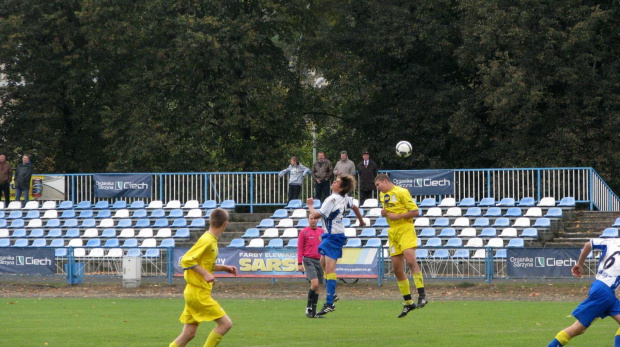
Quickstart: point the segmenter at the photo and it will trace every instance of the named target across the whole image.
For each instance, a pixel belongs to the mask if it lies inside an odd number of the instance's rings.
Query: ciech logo
[[[52,265],[52,263],[51,259],[47,258],[36,258],[28,256],[17,256],[16,259],[16,265],[22,266],[29,265],[33,265],[48,266]]]
[[[535,260],[535,266],[538,267],[573,267],[578,262],[574,259],[570,259],[572,258],[566,259],[550,258],[540,257],[536,257]]]
[[[436,180],[428,178],[422,179],[423,178],[419,178],[414,180],[414,187],[437,187],[450,186],[451,184],[450,180],[446,179],[440,179]]]
[[[124,181],[116,181],[116,185],[115,183],[116,190],[133,189],[148,189],[149,187],[150,186],[146,183],[136,183]]]

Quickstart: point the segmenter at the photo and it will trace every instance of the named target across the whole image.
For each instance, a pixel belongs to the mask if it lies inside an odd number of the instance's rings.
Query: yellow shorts
[[[226,315],[225,311],[221,307],[218,302],[211,297],[211,291],[206,289],[193,286],[188,284],[184,291],[185,305],[184,310],[179,319],[182,324],[199,324],[204,321],[212,321],[220,318]]]
[[[390,256],[401,255],[405,249],[413,248],[417,248],[417,236],[414,229],[413,225],[405,225],[397,227],[392,227],[388,229],[388,236],[389,248]]]

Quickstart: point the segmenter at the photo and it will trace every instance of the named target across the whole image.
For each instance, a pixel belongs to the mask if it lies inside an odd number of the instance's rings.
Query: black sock
[[[315,292],[312,301],[312,313],[315,314],[316,314],[317,310],[317,306],[319,297],[319,294]]]
[[[418,293],[419,297],[425,297],[425,292],[424,287],[420,287],[422,288],[417,288]]]
[[[307,303],[307,308],[311,308],[313,303],[314,297],[316,293],[314,290],[310,289],[308,292]]]

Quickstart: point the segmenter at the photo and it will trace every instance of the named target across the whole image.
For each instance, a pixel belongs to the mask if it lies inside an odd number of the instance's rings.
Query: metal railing
[[[439,200],[445,197],[452,197],[459,201],[464,198],[473,198],[478,201],[487,197],[493,197],[497,200],[508,197],[518,200],[524,197],[532,197],[538,200],[544,197],[553,197],[558,201],[564,197],[573,197],[577,203],[589,204],[590,208],[605,211],[620,211],[620,199],[593,168],[516,168],[514,169],[454,169],[454,194],[450,196],[417,196],[418,201],[427,197],[434,197]],[[172,200],[186,201],[191,200],[205,201],[212,200],[219,202],[226,200],[234,200],[237,206],[248,206],[252,213],[255,206],[286,206],[288,185],[287,179],[278,176],[278,172],[223,172],[221,173],[151,173],[153,180],[150,198],[143,201],[159,200],[166,202]],[[65,179],[65,199],[75,202],[107,200],[111,203],[113,199],[103,199],[95,197],[93,174],[66,174]],[[314,195],[314,181],[308,177],[304,181],[300,198],[304,199]],[[131,203],[134,198],[123,199]],[[389,169],[380,172],[391,173]],[[358,195],[359,189],[353,195]]]

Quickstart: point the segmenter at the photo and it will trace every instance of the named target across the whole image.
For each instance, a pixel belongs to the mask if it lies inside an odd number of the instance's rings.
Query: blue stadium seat
[[[463,207],[475,207],[476,205],[475,199],[473,198],[463,198],[458,204],[458,206]]]
[[[133,247],[138,247],[138,240],[134,238],[129,238],[124,241],[122,247],[126,248]]]
[[[457,233],[455,228],[445,228],[441,230],[437,237],[442,238],[451,238],[456,237]]]
[[[543,218],[537,218],[535,222],[532,226],[532,227],[537,228],[544,228],[542,229],[550,228],[551,224],[550,219],[545,217],[541,217]]]
[[[72,218],[74,219],[68,219],[63,222],[62,228],[76,228],[80,225],[79,224],[77,220],[77,219]]]
[[[501,208],[497,207],[490,207],[486,212],[484,215],[486,217],[500,217],[502,216],[502,212]]]
[[[65,241],[61,239],[52,239],[49,244],[48,247],[58,248],[61,247],[65,247]]]
[[[148,217],[148,213],[146,209],[138,209],[134,211],[131,216],[132,219],[143,219]]]
[[[348,238],[346,244],[342,247],[351,248],[361,248],[362,246],[362,242],[360,238]]]
[[[559,207],[563,207],[574,208],[576,204],[575,198],[573,197],[565,197],[561,199],[557,206]]]
[[[187,220],[184,218],[176,218],[178,219],[174,219],[171,225],[171,228],[180,228],[187,227]]]
[[[244,235],[242,235],[242,238],[256,238],[260,237],[260,232],[258,228],[250,228],[245,231]]]
[[[556,208],[550,208],[547,212],[544,217],[549,218],[562,218],[563,214],[562,209],[558,207],[554,207]]]
[[[55,229],[50,229],[45,237],[52,238],[58,238],[62,237],[62,230],[57,228],[53,228]]]
[[[292,238],[294,239],[290,239],[286,245],[285,248],[297,248],[298,244],[298,239],[296,238]]]
[[[495,228],[484,228],[478,236],[478,237],[485,238],[492,238],[497,236],[497,232]]]
[[[270,218],[273,219],[279,219],[288,218],[288,211],[285,209],[277,209]]]
[[[46,223],[44,227],[45,229],[60,228],[61,224],[60,220],[58,219],[49,219]]]
[[[521,217],[522,215],[522,209],[518,207],[510,207],[506,212],[504,215],[504,217]]]
[[[236,206],[236,204],[234,200],[223,200],[219,207],[223,209],[232,210],[234,210]]]
[[[304,228],[310,225],[307,218],[303,218],[299,220],[295,226],[296,228],[301,229],[299,228]]]
[[[9,247],[11,246],[11,242],[10,239],[6,238],[2,238],[4,239],[0,239],[0,247]]]
[[[119,220],[116,226],[116,227],[120,229],[127,228],[131,228],[133,224],[132,220],[127,218],[125,219],[123,219]]]
[[[166,217],[166,214],[164,209],[155,209],[151,212],[150,217],[155,219],[159,218],[163,218]]]
[[[31,247],[47,247],[47,242],[46,240],[41,238],[36,238],[38,239],[34,239],[31,245]]]
[[[497,218],[492,225],[493,227],[497,228],[510,227],[510,220],[507,218],[501,217],[503,218]]]
[[[483,198],[478,204],[478,206],[483,207],[494,207],[496,203],[494,198],[490,197],[486,197],[488,198]]]
[[[613,228],[613,227],[611,228],[606,228],[600,236],[602,238],[617,238],[619,237],[619,233],[618,228]]]
[[[132,248],[130,249],[129,249],[125,255],[125,256],[130,257],[141,257],[142,255],[141,250],[137,248]],[[137,246],[138,245],[134,246],[137,247]]]
[[[6,220],[2,219],[0,219],[0,228],[7,228],[8,225]]]
[[[432,257],[431,255],[431,259],[448,259],[450,258],[449,251],[446,249],[439,249],[434,251]]]
[[[175,246],[175,240],[172,238],[166,238],[162,240],[161,241],[159,247],[170,247],[174,248]]]
[[[97,239],[89,239],[86,244],[85,247],[90,248],[101,247],[101,240],[96,238]]]
[[[201,206],[202,209],[213,209],[217,208],[217,204],[216,200],[206,200]]]
[[[168,218],[173,219],[179,218],[183,218],[184,217],[184,213],[182,209],[173,209],[169,212],[168,217]]]
[[[229,245],[227,245],[227,247],[234,248],[245,248],[245,242],[243,239],[239,238],[232,239]]]
[[[44,230],[39,228],[37,228],[31,230],[28,237],[31,238],[40,238],[44,237]]]
[[[145,203],[144,201],[138,200],[133,202],[132,202],[130,206],[127,208],[132,209],[144,209],[146,204]]]
[[[425,249],[417,248],[415,251],[416,258],[419,260],[426,259],[430,258],[429,257],[429,250]]]
[[[361,232],[359,236],[361,238],[375,238],[376,236],[376,229],[374,228],[364,228]]]
[[[56,248],[55,251],[55,257],[58,258],[62,258],[67,257],[68,252],[67,248]]]
[[[40,217],[40,212],[37,210],[31,210],[30,212],[29,210],[24,218],[25,219],[39,219]],[[4,211],[1,212],[4,213]]]
[[[381,238],[387,238],[388,236],[388,228],[386,228],[382,229],[382,230],[378,236]]]
[[[367,240],[363,247],[368,248],[378,248],[382,247],[382,243],[381,239],[377,238],[371,238]]]
[[[75,208],[76,209],[90,209],[92,206],[91,202],[89,201],[80,201]]]
[[[379,217],[381,218],[377,218],[372,226],[376,228],[380,228],[387,227],[389,226],[385,217]]]
[[[448,227],[450,226],[450,222],[449,218],[447,218],[441,217],[443,218],[438,218],[433,222],[432,226],[435,227]]]
[[[71,219],[76,218],[76,211],[71,209],[72,210],[66,210],[61,214],[59,218],[62,219]]]
[[[111,211],[109,210],[100,210],[96,213],[98,214],[94,217],[97,219],[101,219],[110,218],[112,217]]]
[[[282,239],[280,238],[272,238],[274,239],[270,239],[268,245],[267,243],[266,248],[282,248],[284,247],[284,243]]]
[[[112,208],[113,209],[117,210],[118,209],[124,209],[128,208],[127,202],[122,200],[118,200],[113,203]]]
[[[275,225],[275,223],[273,219],[268,218],[266,219],[262,219],[259,225],[257,225],[257,228],[273,228]]]
[[[424,245],[424,247],[429,248],[443,247],[442,246],[442,242],[440,238],[436,237],[432,238],[429,238]]]
[[[80,223],[80,228],[86,229],[87,228],[94,228],[98,225],[97,224],[96,220],[91,218],[92,219],[87,219],[83,220],[81,224]]]
[[[436,237],[436,230],[433,228],[423,228],[420,232],[418,236],[420,238],[427,238]]]
[[[519,238],[512,238],[514,239],[510,239],[508,244],[505,246],[508,248],[523,248],[524,246],[524,240]]]
[[[206,220],[203,218],[197,218],[192,220],[189,226],[189,228],[202,228],[202,229],[206,228]]]
[[[151,226],[151,221],[147,218],[141,218],[136,221],[135,228],[147,228]]]
[[[12,233],[11,238],[25,238],[27,234],[26,229],[15,229]]]
[[[507,253],[506,249],[498,249],[495,254],[494,257],[496,259],[506,259],[507,257]]]
[[[187,228],[180,228],[182,229],[178,229],[175,233],[174,238],[185,239],[189,239],[190,237],[190,230]]]
[[[452,256],[452,259],[469,259],[470,257],[470,255],[469,250],[465,249],[457,249]]]
[[[120,242],[118,239],[114,238],[109,238],[111,239],[106,240],[104,245],[102,246],[105,248],[115,248],[120,247]]]
[[[19,228],[23,228],[25,227],[25,223],[23,219],[16,219],[12,221],[9,226],[7,226],[8,228],[13,229]]]
[[[616,219],[612,226],[615,227],[620,227],[620,217]]]
[[[515,206],[515,199],[513,198],[504,198],[500,200],[500,202],[496,205],[499,206],[506,207],[510,207]]]
[[[146,250],[143,257],[146,258],[159,258],[160,256],[160,250],[156,248],[150,248]]]
[[[437,203],[435,198],[425,198],[419,205],[418,203],[418,207],[434,207],[438,204]]]
[[[532,240],[538,239],[538,230],[534,228],[527,228],[525,229],[524,229],[519,237],[525,239],[534,239]]]
[[[100,201],[96,202],[93,208],[96,209],[100,210],[103,209],[109,209],[110,207],[110,205],[108,201]]]
[[[0,219],[6,219],[6,216],[4,211],[2,210],[0,210]]]
[[[23,217],[22,212],[20,211],[11,211],[7,217],[5,218],[10,220],[17,219],[22,219]]]
[[[154,221],[152,228],[162,228],[169,227],[170,224],[167,218],[160,218]]]
[[[100,236],[102,238],[115,238],[117,235],[116,229],[112,228],[107,228],[103,230]]]
[[[483,217],[479,217],[481,218],[477,218],[471,226],[475,228],[487,227],[490,225],[490,221],[489,218]]]
[[[302,201],[299,199],[291,199],[285,207],[285,209],[298,209],[303,207]]]
[[[73,228],[66,230],[63,236],[63,238],[79,238],[80,236],[80,230],[76,228]]]
[[[206,219],[209,219],[210,215],[211,214],[213,210],[207,210],[206,209],[205,214],[204,218]]]
[[[21,238],[20,239],[16,239],[13,244],[12,247],[27,247],[29,246],[29,242],[27,239]]]
[[[468,217],[478,217],[482,216],[482,213],[481,208],[477,207],[469,207],[466,212],[463,216]]]
[[[463,246],[463,242],[461,238],[455,237],[448,239],[445,245],[443,246],[446,248],[459,248]]]
[[[58,205],[57,209],[61,210],[72,209],[73,209],[73,202],[71,201],[63,201]]]
[[[517,205],[517,206],[522,207],[534,207],[536,204],[536,202],[534,198],[530,197],[523,197],[519,202]]]

